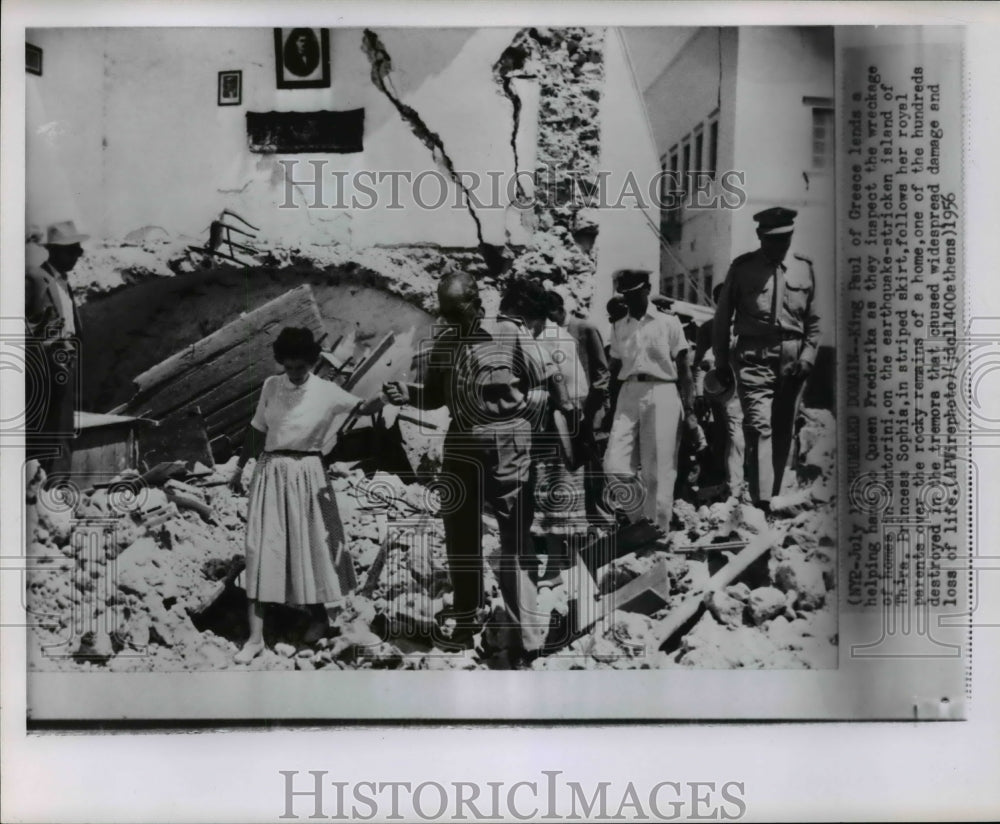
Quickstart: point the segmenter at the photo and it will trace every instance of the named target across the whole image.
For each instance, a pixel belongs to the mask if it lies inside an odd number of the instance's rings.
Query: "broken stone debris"
[[[29,608],[53,616],[53,624],[34,633],[32,666],[47,669],[106,667],[114,671],[227,669],[245,637],[245,596],[239,584],[247,501],[224,485],[198,486],[230,476],[232,463],[213,471],[164,480],[124,508],[106,488],[88,490],[68,508],[37,491],[37,519],[31,541],[34,554],[55,559],[29,572]],[[742,579],[713,587],[708,562],[652,544],[635,548],[597,570],[595,590],[602,595],[595,618],[531,665],[537,669],[643,668],[653,666],[744,667],[827,667],[836,665],[836,617],[834,609],[835,518],[831,502],[764,526],[745,505],[733,500],[697,510],[677,502],[685,539],[703,545],[736,540],[765,547],[766,568],[749,567]],[[282,610],[268,648],[249,669],[482,668],[509,666],[509,634],[494,629],[484,633],[484,653],[451,651],[427,637],[439,612],[452,601],[442,529],[433,492],[382,472],[371,478],[348,466],[336,464],[329,470],[362,589],[331,610],[331,632],[313,645],[302,641],[311,616],[288,607]],[[697,599],[694,621],[672,645],[662,650],[664,634],[679,606]],[[101,551],[82,553],[72,539],[85,527],[82,518],[101,519]],[[193,509],[179,508],[166,498],[170,490],[195,497],[215,513],[211,522]],[[546,592],[546,608],[559,618],[570,610],[566,585]],[[486,565],[487,611],[499,614],[502,604],[493,569]],[[74,636],[69,623],[75,610],[91,617],[93,626]],[[494,563],[500,546],[489,531],[483,544]],[[65,656],[41,655],[42,646]]]

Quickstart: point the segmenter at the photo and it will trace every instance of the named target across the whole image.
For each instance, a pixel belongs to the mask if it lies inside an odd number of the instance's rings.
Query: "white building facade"
[[[695,29],[665,68],[643,91],[662,171],[681,188],[680,207],[674,209],[668,196],[660,215],[661,232],[667,242],[660,247],[660,293],[683,300],[710,305],[712,287],[724,279],[732,259],[758,246],[752,214],[778,204],[798,211],[792,249],[813,259],[817,280],[817,303],[824,318],[824,338],[829,337],[834,306],[834,149],[833,102],[834,92],[833,29],[818,27],[737,27]]]

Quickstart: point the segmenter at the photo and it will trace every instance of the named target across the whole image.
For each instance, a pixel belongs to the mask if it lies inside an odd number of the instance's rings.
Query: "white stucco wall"
[[[704,153],[708,152],[708,121],[713,112],[718,109],[717,181],[724,172],[734,169],[736,69],[739,44],[739,29],[710,27],[695,30],[673,60],[648,87],[645,98],[656,138],[658,157],[668,156],[671,148],[677,146],[700,125],[705,129]],[[708,210],[686,208],[682,214],[683,240],[672,247],[677,257],[687,270],[699,270],[708,265],[713,266],[716,280],[723,279],[732,256],[731,231],[733,211],[716,207]],[[680,269],[672,256],[663,258],[663,273],[675,274]],[[723,192],[717,186],[708,194],[722,196]]]
[[[600,169],[608,173],[605,186],[612,204],[625,185],[630,171],[639,182],[646,208],[641,208],[632,197],[623,199],[622,208],[602,208],[599,212],[600,229],[596,246],[597,262],[596,280],[591,305],[592,319],[607,331],[605,304],[612,294],[611,274],[619,268],[644,268],[656,272],[659,267],[659,242],[645,215],[658,225],[659,212],[646,193],[659,168],[655,146],[640,93],[636,85],[620,33],[617,29],[609,29],[605,41],[605,81],[600,103],[601,148]]]
[[[752,27],[741,29],[735,117],[736,139],[734,163],[747,171],[748,203],[735,217],[731,238],[735,255],[758,246],[752,214],[772,205],[783,205],[798,211],[792,249],[813,259],[817,278],[817,304],[823,319],[823,341],[833,343],[833,314],[835,306],[834,249],[835,220],[832,170],[824,175],[811,171],[812,109],[802,101],[804,97],[834,98],[833,31],[829,28],[792,27],[788,28]]]
[[[252,154],[246,144],[246,111],[365,109],[365,151],[356,154],[296,155],[298,177],[312,178],[311,159],[324,159],[330,171],[388,170],[418,173],[439,168],[426,148],[371,81],[369,61],[361,49],[361,29],[331,29],[331,87],[327,89],[276,90],[272,29],[50,29],[29,31],[27,40],[44,49],[45,74],[27,76],[28,222],[42,225],[67,217],[98,238],[116,239],[143,225],[160,225],[172,235],[203,237],[211,217],[227,206],[263,228],[270,240],[281,242],[336,240],[360,245],[425,241],[466,246],[477,243],[473,222],[464,208],[433,211],[417,208],[402,186],[401,209],[387,209],[388,196],[375,209],[277,209],[286,196],[281,156]],[[393,60],[392,84],[399,96],[439,133],[456,167],[484,175],[487,170],[512,174],[511,107],[492,79],[491,67],[516,30],[500,29],[414,29],[377,31]],[[219,107],[215,98],[218,70],[243,71],[243,105]],[[503,243],[505,201],[498,208],[479,210],[487,242]],[[323,201],[335,203],[334,178],[328,178]],[[424,191],[428,200],[437,200],[437,187],[429,180]],[[447,204],[456,202],[456,191],[449,182]]]
[[[833,34],[831,28],[785,27],[704,28],[691,36],[674,59],[647,88],[645,97],[661,158],[719,106],[718,170],[742,171],[746,176],[747,203],[739,210],[684,211],[682,239],[674,248],[687,269],[699,269],[711,263],[716,283],[723,278],[733,258],[758,246],[752,214],[771,205],[784,205],[799,211],[792,249],[813,258],[817,276],[818,305],[825,318],[824,341],[831,342],[834,301],[834,224],[832,174],[816,174],[811,168],[812,111],[803,98],[833,98]],[[671,260],[664,269],[676,271]]]

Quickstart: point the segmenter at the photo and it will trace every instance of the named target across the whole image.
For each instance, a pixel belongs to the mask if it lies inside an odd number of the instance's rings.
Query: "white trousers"
[[[624,493],[624,488],[610,491],[609,498],[635,520],[642,516],[648,518],[664,530],[668,532],[672,515],[674,486],[676,481],[679,449],[678,432],[682,417],[682,403],[675,383],[627,380],[621,388],[605,454],[604,469],[606,474],[634,486],[636,480],[642,481],[638,496]]]

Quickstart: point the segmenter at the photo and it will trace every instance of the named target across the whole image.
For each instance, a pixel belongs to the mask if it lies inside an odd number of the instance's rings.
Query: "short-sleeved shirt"
[[[717,354],[728,350],[732,331],[740,339],[771,338],[784,334],[801,336],[804,344],[799,359],[814,361],[819,343],[820,329],[815,304],[815,281],[812,263],[807,257],[792,253],[781,263],[770,261],[761,249],[740,256],[733,261],[724,284],[716,314],[713,345]]]
[[[326,452],[333,446],[336,435],[335,426],[344,414],[349,412],[359,403],[359,399],[336,384],[311,374],[301,386],[295,386],[285,374],[268,377],[265,381],[251,425],[266,434],[265,451],[284,450]]]
[[[454,327],[444,330],[436,339],[430,351],[422,384],[411,384],[411,403],[418,408],[428,409],[446,406],[452,414],[452,430],[466,432],[480,426],[504,425],[518,418],[538,420],[537,409],[544,406],[547,397],[546,382],[555,372],[544,348],[531,336],[520,322],[502,315],[494,318],[483,318],[467,338],[462,338]]]
[[[678,376],[676,362],[678,355],[687,350],[689,345],[679,319],[673,315],[662,313],[650,304],[642,317],[638,319],[630,315],[615,322],[612,329],[610,348],[611,358],[620,359],[622,366],[618,377],[622,380],[639,375],[645,375],[665,381],[676,381]]]
[[[577,340],[569,331],[550,320],[536,339],[547,353],[554,369],[561,377],[564,384],[566,397],[577,404],[586,398],[589,388],[586,374],[581,359]]]

